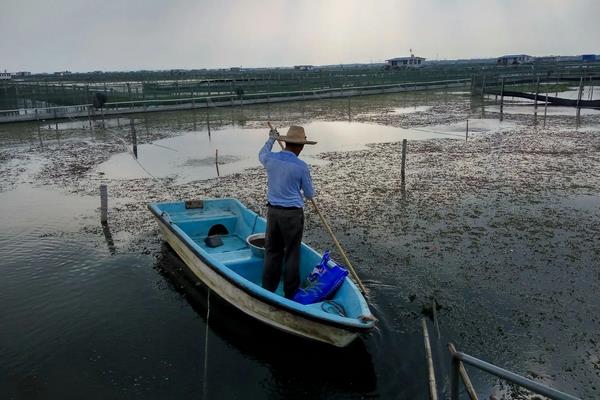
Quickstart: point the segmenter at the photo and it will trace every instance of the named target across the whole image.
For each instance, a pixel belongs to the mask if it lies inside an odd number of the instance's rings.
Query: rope
[[[210,289],[208,289],[207,300],[207,305],[206,324],[205,335],[204,358],[204,364],[203,385],[203,389],[204,399],[208,399],[207,393],[207,389],[208,361],[208,339],[209,327],[210,305]]]
[[[162,187],[166,191],[168,196],[173,200],[177,199],[176,198],[171,189],[164,184],[160,179],[155,176],[149,171],[146,168],[139,160],[129,147],[129,143],[119,136],[117,131],[114,130],[103,125],[103,130],[111,136],[121,142],[125,150],[131,155],[133,159],[140,167],[144,172]],[[156,146],[165,148],[174,151],[178,151],[167,147],[166,146],[156,145]],[[73,122],[77,122],[78,121],[69,116],[66,117]]]

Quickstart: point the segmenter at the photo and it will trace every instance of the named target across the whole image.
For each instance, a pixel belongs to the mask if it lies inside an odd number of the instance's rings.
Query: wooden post
[[[218,149],[216,149],[215,152],[215,164],[218,178],[220,175],[219,171],[218,158]]]
[[[91,116],[91,106],[88,106],[88,117],[89,125],[91,133],[93,133],[93,128]]]
[[[38,136],[41,136],[40,126],[40,122],[38,113],[38,109],[36,107],[35,112],[36,117],[37,125]]]
[[[503,109],[504,91],[504,78],[502,78],[501,87],[501,92],[500,111],[500,121],[504,120],[503,119]]]
[[[457,369],[456,373],[452,375],[452,379],[456,376],[458,378],[459,373],[465,387],[468,395],[471,400],[478,400],[478,397],[475,391],[471,381],[464,366],[464,364],[453,356],[457,352],[453,344],[449,342],[448,347],[450,352],[453,360],[453,367],[455,366]],[[457,378],[456,387],[458,390],[458,380]],[[454,385],[451,390],[454,391]]]
[[[403,139],[402,144],[402,152],[401,171],[401,184],[404,185],[405,183],[405,169],[406,157],[407,143],[407,139]]]
[[[543,125],[545,128],[546,124],[547,109],[548,103],[548,91],[546,91],[546,95],[544,111],[544,116]]]
[[[482,98],[483,100],[484,96],[485,90],[486,79],[486,75],[484,73],[482,80],[481,99]]]
[[[426,355],[428,370],[428,377],[430,397],[431,400],[437,400],[437,388],[434,369],[433,364],[431,348],[428,331],[425,319],[422,317],[422,325]]]
[[[107,207],[108,200],[108,196],[107,185],[105,184],[101,184],[100,186],[101,208],[101,223],[103,224],[107,224],[107,213],[108,205]]]
[[[580,104],[582,96],[583,90],[583,77],[581,77],[580,80],[578,96],[577,101],[577,109],[576,113],[577,119],[577,123],[579,123],[580,115]]]
[[[467,118],[466,123],[466,136],[465,141],[468,141],[469,124],[469,121]]]
[[[137,136],[134,124],[134,120],[132,119],[130,119],[130,130],[134,156],[137,158],[138,154],[137,153]]]
[[[534,106],[535,114],[537,114],[538,104],[538,100],[539,86],[540,80],[538,75],[536,85],[535,99],[534,102]]]

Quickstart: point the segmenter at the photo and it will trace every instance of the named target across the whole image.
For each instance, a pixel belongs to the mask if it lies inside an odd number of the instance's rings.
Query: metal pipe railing
[[[551,399],[562,400],[579,400],[581,399],[549,387],[494,365],[461,352],[455,350],[454,346],[450,343],[448,347],[450,352],[452,361],[451,372],[451,400],[458,400],[458,396],[459,392],[458,388],[459,384],[458,380],[460,363],[465,363],[493,375],[527,389],[533,392],[547,397]]]

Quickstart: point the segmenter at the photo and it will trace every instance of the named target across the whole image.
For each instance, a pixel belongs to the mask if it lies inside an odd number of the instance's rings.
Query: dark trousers
[[[290,298],[294,295],[300,284],[299,272],[300,256],[300,250],[302,238],[304,222],[304,215],[302,209],[281,209],[269,206],[267,216],[267,225],[265,237],[266,241],[265,246],[265,254],[262,285],[267,290],[274,292],[278,286],[281,278],[283,267],[284,287],[284,294],[286,298]]]

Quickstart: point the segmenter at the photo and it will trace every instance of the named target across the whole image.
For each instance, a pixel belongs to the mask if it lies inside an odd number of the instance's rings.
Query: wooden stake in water
[[[407,139],[403,139],[402,144],[402,150],[401,169],[401,184],[404,185],[405,183],[405,169],[406,157],[407,143]]]
[[[467,118],[466,123],[466,136],[465,141],[468,141],[469,125],[469,121]]]
[[[89,125],[91,133],[93,133],[93,129],[91,115],[91,107],[88,107],[88,117]]]
[[[100,206],[101,212],[101,223],[106,225],[107,221],[107,213],[108,205],[107,207],[108,199],[107,184],[101,184],[100,187],[101,207]]]
[[[216,149],[215,152],[215,163],[217,175],[219,178],[220,174],[219,172],[218,155],[218,149]]]
[[[583,92],[583,77],[581,77],[580,80],[578,96],[577,101],[577,112],[576,110],[577,125],[579,124],[580,116],[580,104]]]
[[[38,136],[41,136],[40,126],[40,122],[38,113],[38,109],[36,107],[35,112],[36,117],[37,125]]]
[[[539,85],[540,81],[539,77],[537,77],[536,88],[534,104],[534,111],[536,115],[537,113],[538,105],[538,101]]]
[[[133,148],[133,152],[136,159],[138,157],[137,148],[137,135],[134,124],[134,120],[132,119],[130,119],[130,131]]]
[[[545,105],[544,108],[544,116],[543,125],[545,128],[546,124],[547,109],[548,105],[548,91],[546,91]]]
[[[432,354],[428,331],[425,319],[422,317],[422,327],[424,339],[424,343],[426,352],[426,356],[428,371],[428,377],[430,397],[431,400],[437,400],[437,388],[434,369],[433,364]]]
[[[504,120],[503,119],[503,110],[504,92],[504,78],[502,78],[501,85],[501,91],[500,110],[500,121]]]

